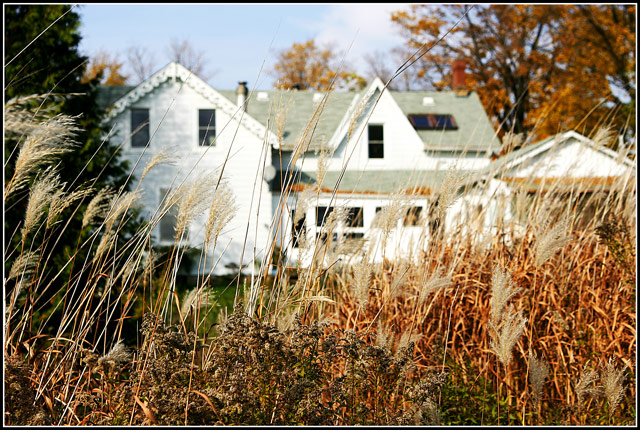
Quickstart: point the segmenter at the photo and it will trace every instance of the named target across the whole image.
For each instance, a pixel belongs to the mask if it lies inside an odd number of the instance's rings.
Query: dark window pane
[[[370,143],[369,146],[369,158],[374,158],[379,159],[384,158],[384,144]]]
[[[383,125],[368,125],[368,141],[369,145],[368,148],[368,152],[369,158],[384,158]]]
[[[198,111],[199,119],[199,139],[198,144],[202,146],[211,146],[215,145],[215,110],[211,109],[201,109]]]
[[[420,215],[422,211],[422,207],[413,207],[408,209],[404,219],[404,226],[414,226],[418,225],[418,222],[420,218]]]
[[[298,221],[297,223],[293,224],[292,233],[292,248],[298,248],[301,241],[306,235],[306,225],[305,223],[306,217],[304,214]],[[292,212],[292,219],[295,220],[295,209]]]
[[[170,208],[168,212],[161,218],[159,227],[160,241],[173,241],[175,237],[175,229],[177,222],[177,214],[178,210],[175,205]],[[161,198],[165,198],[169,191],[165,189],[160,189]]]
[[[215,127],[215,110],[211,109],[200,109],[199,112],[199,126],[202,127]]]
[[[363,212],[361,207],[354,207],[352,208],[348,208],[348,214],[346,222],[347,227],[364,227],[363,218]]]
[[[319,227],[324,225],[331,212],[333,209],[333,207],[328,207],[320,206],[316,208],[316,226]]]
[[[383,126],[381,125],[369,125],[368,129],[369,131],[369,141],[383,141]]]
[[[149,109],[131,109],[131,119],[132,147],[145,147],[149,140]]]
[[[349,233],[344,233],[343,236],[344,239],[361,239],[364,237],[364,233],[358,232],[347,232]]]
[[[200,131],[199,129],[199,145],[204,146],[214,146],[215,144],[215,132],[216,131],[212,130],[201,129]]]
[[[413,126],[417,130],[455,130],[458,128],[455,120],[452,115],[446,114],[409,114],[408,118]]]

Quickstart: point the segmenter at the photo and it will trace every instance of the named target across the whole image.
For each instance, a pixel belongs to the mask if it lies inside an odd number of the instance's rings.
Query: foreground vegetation
[[[148,240],[159,219],[173,204],[181,208],[177,219],[186,220],[195,215],[176,193],[134,236],[120,239],[118,227],[138,199],[137,191],[120,193],[109,190],[65,189],[51,165],[56,155],[48,144],[72,122],[60,116],[19,128],[29,109],[25,99],[10,101],[4,110],[14,130],[30,130],[16,161],[17,171],[5,188],[5,196],[21,186],[31,188],[23,222],[16,232],[26,246],[6,250],[5,315],[5,424],[135,425],[148,424],[303,424],[336,425],[479,424],[630,425],[635,423],[635,185],[627,180],[596,193],[574,193],[580,200],[559,192],[534,194],[513,204],[517,215],[488,236],[482,231],[448,231],[432,237],[423,253],[376,263],[371,257],[374,244],[359,253],[335,249],[349,244],[316,241],[305,243],[317,257],[306,267],[285,267],[285,258],[272,243],[274,261],[259,270],[265,277],[225,279],[220,290],[209,275],[188,282],[179,277],[180,260],[190,253],[182,246],[180,222],[175,243],[160,259]],[[67,226],[56,218],[61,209],[89,197],[82,223],[90,237],[77,243],[90,257],[81,261],[70,257],[62,288],[52,292],[39,274],[46,272],[49,256],[40,253]],[[211,204],[208,244],[215,244],[229,217],[221,216],[222,205]],[[383,212],[388,226],[405,213],[399,196],[396,212]]]

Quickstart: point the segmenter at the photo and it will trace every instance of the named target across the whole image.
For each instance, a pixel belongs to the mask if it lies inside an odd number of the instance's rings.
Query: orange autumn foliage
[[[86,83],[100,77],[100,83],[103,85],[124,85],[128,78],[127,76],[122,74],[121,71],[123,64],[119,62],[115,56],[112,56],[106,52],[100,51],[92,58],[82,78],[82,82]]]
[[[341,65],[341,59],[332,48],[320,49],[312,38],[303,43],[294,43],[287,49],[280,51],[277,55],[277,61],[270,73],[276,80],[274,86],[279,89],[291,89],[296,88],[302,90],[312,89],[319,91],[326,91],[337,88],[360,89],[366,84],[365,80],[347,67]]]
[[[448,35],[421,58],[416,64],[425,76],[438,77],[432,87],[438,90],[451,88],[451,62],[456,59],[465,59],[467,64],[467,85],[477,92],[486,110],[502,134],[508,132],[530,134],[542,138],[571,128],[588,135],[595,133],[599,127],[606,126],[622,131],[635,129],[635,5],[476,5],[472,7],[457,5],[445,6],[413,5],[407,10],[394,12],[391,19],[399,25],[407,38],[408,45],[414,49],[429,46],[457,23]]]

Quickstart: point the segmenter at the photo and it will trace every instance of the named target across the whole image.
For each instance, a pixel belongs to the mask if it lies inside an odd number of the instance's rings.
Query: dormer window
[[[199,125],[199,139],[198,144],[201,146],[215,146],[215,138],[216,134],[215,129],[215,109],[201,109],[198,111]]]
[[[457,130],[458,127],[453,115],[447,114],[409,114],[408,118],[412,125],[417,130]]]
[[[384,158],[384,154],[383,125],[376,125],[370,124],[368,127],[368,158],[373,159],[380,159]]]
[[[131,131],[132,135],[131,142],[131,147],[145,147],[149,140],[149,109],[137,108],[131,108]]]

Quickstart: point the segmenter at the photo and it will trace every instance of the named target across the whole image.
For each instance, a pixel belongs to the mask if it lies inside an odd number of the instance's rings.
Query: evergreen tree
[[[105,112],[97,103],[97,91],[101,74],[88,81],[82,79],[89,59],[79,53],[79,45],[81,38],[79,32],[80,18],[70,5],[5,5],[5,102],[13,98],[31,95],[52,94],[47,100],[46,105],[53,115],[59,113],[77,117],[78,132],[74,139],[78,145],[74,150],[62,155],[56,168],[62,183],[67,182],[67,190],[91,185],[96,191],[109,186],[118,191],[127,189],[128,163],[119,159],[116,144],[104,140],[108,131],[100,122]],[[32,236],[30,240],[35,244],[34,248],[43,247],[40,254],[50,257],[45,272],[38,275],[55,280],[46,293],[53,296],[70,278],[72,265],[68,265],[61,276],[55,277],[76,252],[77,244],[88,238],[90,231],[81,230],[83,214],[91,197],[67,208],[60,218],[65,221],[58,227],[56,239],[42,243],[42,233]],[[4,198],[5,238],[11,237],[11,244],[5,239],[5,270],[9,270],[13,262],[11,256],[20,254],[21,239],[19,232],[23,222],[29,195],[29,185]],[[16,158],[24,139],[19,136],[5,135],[5,177],[7,181],[13,176]],[[139,225],[134,212],[133,221],[128,222],[121,234],[123,242]],[[75,260],[81,263],[91,251],[81,246]],[[52,297],[38,297],[39,303]]]

